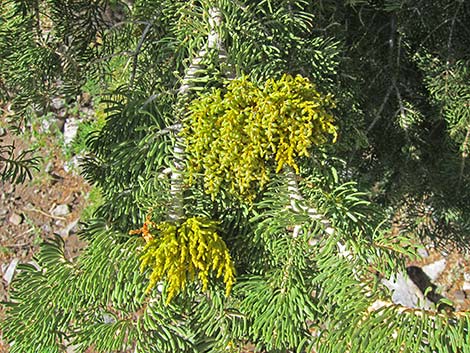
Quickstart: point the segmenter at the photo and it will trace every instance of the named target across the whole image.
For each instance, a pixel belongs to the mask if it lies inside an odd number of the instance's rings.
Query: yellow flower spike
[[[167,297],[166,302],[168,303],[184,289],[189,281],[199,280],[203,291],[207,290],[212,273],[218,279],[224,274],[223,280],[226,286],[227,296],[235,281],[234,266],[229,252],[225,243],[217,232],[217,222],[211,221],[205,218],[190,218],[179,225],[167,222],[152,225],[157,231],[143,249],[140,258],[142,271],[150,269],[149,282],[146,292],[149,293],[158,282],[167,281]]]
[[[327,142],[330,136],[336,141],[337,134],[332,115],[327,111],[334,107],[332,96],[320,94],[308,79],[301,76],[284,75],[278,80],[268,79],[262,88],[258,87],[244,76],[240,79],[231,81],[224,90],[216,90],[193,101],[189,106],[190,113],[184,122],[182,136],[187,143],[188,165],[188,180],[190,184],[195,183],[199,175],[203,175],[205,190],[214,200],[221,187],[227,187],[229,191],[244,200],[253,200],[257,192],[268,183],[273,170],[279,173],[285,165],[290,165],[298,174],[299,168],[296,161],[299,157],[308,156],[314,146]]]

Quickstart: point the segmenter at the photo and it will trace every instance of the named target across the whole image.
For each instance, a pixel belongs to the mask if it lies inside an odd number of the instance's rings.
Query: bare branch
[[[178,221],[184,216],[183,193],[182,187],[183,183],[183,173],[185,166],[184,141],[180,134],[176,133],[173,154],[174,158],[173,163],[173,171],[170,177],[170,192],[173,201],[168,216],[171,221]],[[188,95],[194,83],[197,73],[201,68],[201,61],[207,53],[206,48],[202,48],[199,52],[192,60],[190,65],[187,70],[180,87],[178,91],[178,95],[183,97]],[[209,11],[209,17],[208,21],[211,29],[207,39],[207,48],[221,50],[222,46],[217,27],[221,25],[222,15],[219,9],[212,7]],[[182,111],[181,117],[184,113]]]
[[[143,44],[148,32],[150,29],[153,23],[148,23],[145,28],[140,38],[136,48],[133,54],[133,63],[132,72],[130,78],[130,86],[132,87],[136,73],[138,61],[138,57],[142,48]]]

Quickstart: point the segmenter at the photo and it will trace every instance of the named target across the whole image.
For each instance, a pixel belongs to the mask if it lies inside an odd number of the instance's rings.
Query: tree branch
[[[283,171],[288,179],[288,188],[290,204],[290,208],[296,213],[305,213],[313,220],[319,221],[323,225],[325,233],[329,235],[334,235],[335,230],[332,226],[331,222],[323,215],[318,212],[315,208],[310,207],[305,204],[304,199],[299,189],[298,185],[294,171],[290,168],[286,167]],[[293,236],[297,237],[300,231],[301,226],[297,224],[294,228]]]
[[[461,162],[459,176],[457,188],[457,193],[459,193],[465,168],[466,160],[468,158],[469,154],[469,147],[468,147],[470,140],[470,126],[469,124],[467,131],[462,147]]]
[[[143,44],[148,32],[153,24],[150,21],[146,26],[140,38],[136,48],[133,54],[133,65],[131,74],[130,79],[130,88],[131,86],[132,88],[135,77],[137,68],[138,61],[138,57],[142,48]]]
[[[217,28],[221,25],[222,19],[222,15],[219,9],[215,8],[210,8],[208,21],[211,29],[207,39],[207,48],[201,49],[191,62],[182,81],[182,83],[178,91],[178,95],[183,103],[184,106],[185,101],[194,85],[194,81],[199,70],[202,69],[201,62],[207,53],[209,49],[218,49],[220,54],[222,50],[222,45]],[[185,166],[185,144],[183,139],[179,133],[175,129],[175,143],[173,151],[174,160],[173,161],[173,170],[170,179],[170,193],[172,200],[168,216],[171,221],[177,222],[184,217],[183,188],[183,173]],[[181,120],[186,112],[185,106],[180,108],[177,124],[181,124]]]

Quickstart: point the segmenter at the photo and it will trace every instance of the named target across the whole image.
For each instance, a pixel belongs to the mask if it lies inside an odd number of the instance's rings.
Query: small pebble
[[[65,204],[62,204],[57,206],[52,210],[51,214],[58,217],[65,216],[69,214],[70,213],[70,209],[69,205]]]
[[[44,170],[46,173],[50,173],[52,170],[54,166],[54,163],[51,161],[49,161],[45,167]]]
[[[78,132],[79,125],[79,121],[76,119],[70,118],[65,119],[65,123],[63,131],[64,138],[64,142],[66,145],[70,145],[75,138]]]
[[[455,292],[454,293],[454,298],[456,302],[462,302],[466,299],[466,295],[464,291],[460,290],[459,290]]]
[[[52,229],[50,225],[46,223],[41,226],[41,230],[46,234],[48,234],[52,232]]]
[[[13,278],[19,260],[18,258],[14,258],[10,263],[4,274],[3,278],[7,284],[8,285],[10,284]]]
[[[80,104],[85,106],[86,105],[90,105],[91,103],[91,94],[87,92],[83,92],[81,95],[80,100]]]
[[[418,255],[422,258],[426,258],[429,257],[429,253],[426,248],[422,247],[419,247],[417,253],[418,251]]]
[[[58,110],[65,107],[65,100],[59,97],[55,97],[57,98],[53,98],[51,103],[52,107],[56,110]]]
[[[79,220],[79,218],[71,222],[59,232],[60,235],[65,238],[72,234],[76,231]]]
[[[9,218],[9,222],[14,225],[16,226],[20,225],[23,221],[23,217],[22,216],[15,213],[12,213]]]

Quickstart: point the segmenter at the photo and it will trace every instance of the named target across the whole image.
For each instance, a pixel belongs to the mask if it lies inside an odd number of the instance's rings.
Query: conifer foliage
[[[88,153],[83,160],[83,175],[103,192],[104,202],[80,233],[87,245],[76,259],[65,258],[63,240],[57,235],[44,243],[33,264],[20,265],[11,289],[6,321],[0,325],[13,353],[38,352],[143,352],[241,352],[250,343],[262,352],[470,352],[469,313],[412,308],[393,303],[382,280],[404,269],[405,260],[415,256],[414,241],[432,235],[434,241],[465,245],[470,233],[470,175],[468,167],[470,119],[468,75],[470,6],[464,1],[420,1],[190,0],[83,1],[9,0],[0,3],[0,94],[23,120],[46,111],[55,95],[73,98],[88,80],[97,81],[106,97],[106,124],[87,139]],[[391,231],[392,219],[401,221],[401,232]]]

